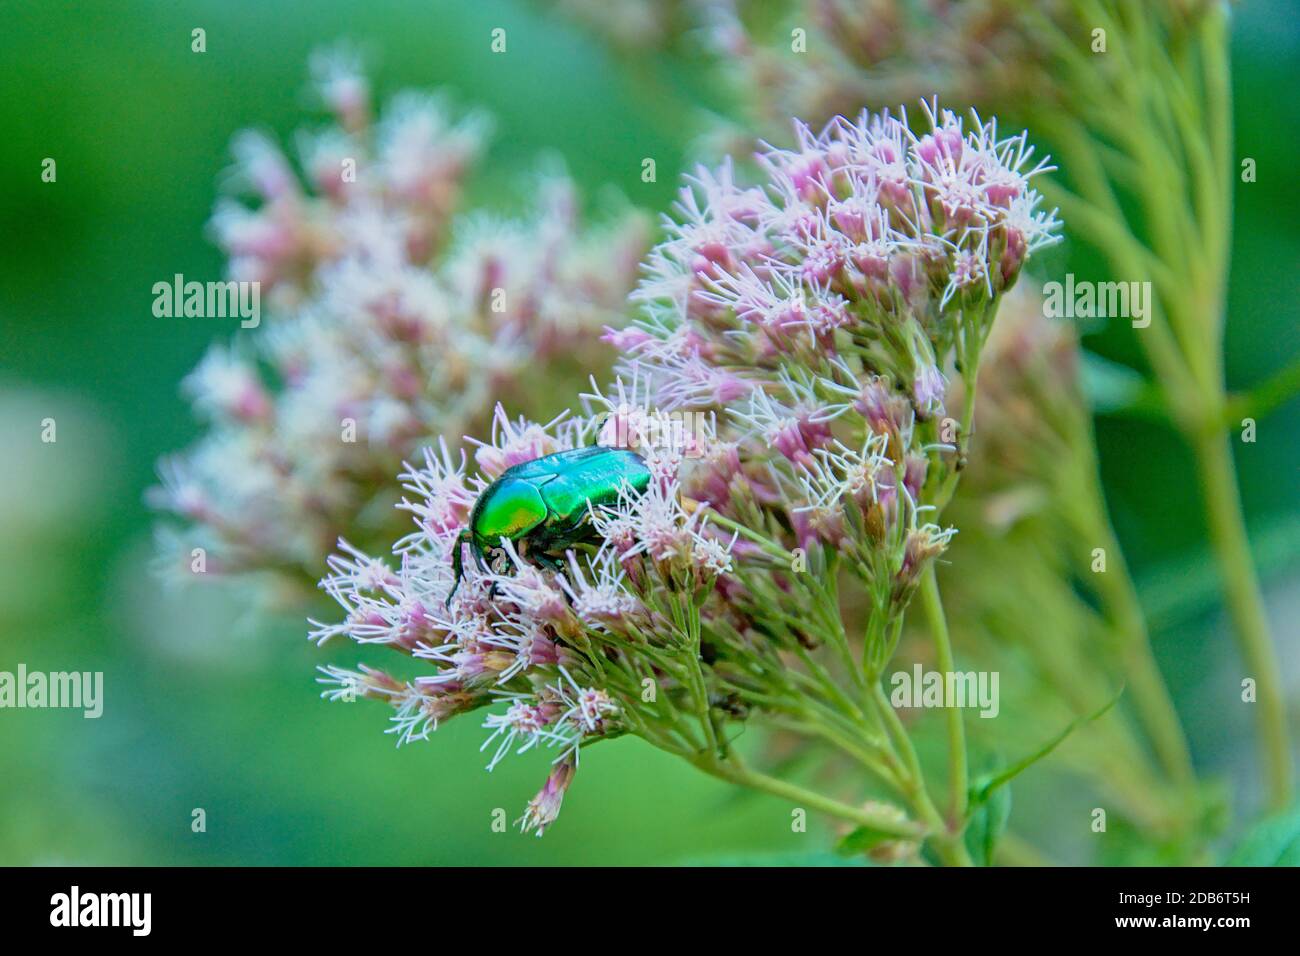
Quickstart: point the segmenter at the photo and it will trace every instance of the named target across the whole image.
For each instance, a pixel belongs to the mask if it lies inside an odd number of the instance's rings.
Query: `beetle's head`
[[[531,479],[502,479],[489,489],[480,500],[471,523],[476,549],[476,556],[482,559],[485,554],[495,553],[502,538],[519,543],[536,529],[545,525],[549,516],[549,509],[539,490],[538,483]]]
[[[484,562],[485,554],[493,561],[502,550],[487,543],[503,540],[521,541],[527,534],[545,523],[550,512],[534,481],[503,478],[494,483],[479,499],[472,513],[469,526],[461,531],[455,542],[452,559],[455,582],[447,600],[448,605],[463,576],[464,547],[468,545],[480,570],[489,570]]]

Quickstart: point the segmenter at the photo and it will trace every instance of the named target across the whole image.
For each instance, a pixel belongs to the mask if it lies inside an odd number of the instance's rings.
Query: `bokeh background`
[[[688,120],[702,104],[724,113],[729,105],[686,46],[669,54],[617,54],[543,5],[511,2],[283,0],[276,3],[85,0],[74,5],[11,1],[0,12],[0,644],[0,669],[104,671],[105,716],[86,721],[79,712],[0,710],[0,864],[359,864],[656,863],[782,859],[826,844],[821,833],[792,834],[788,807],[762,796],[740,796],[635,740],[589,751],[560,823],[541,840],[491,831],[493,807],[515,817],[546,771],[541,753],[483,772],[476,722],[450,722],[431,742],[395,750],[380,708],[328,705],[316,697],[314,666],[328,658],[307,642],[301,614],[251,608],[236,588],[169,595],[149,572],[153,518],[142,500],[159,456],[189,444],[199,432],[176,388],[212,340],[230,338],[237,320],[154,318],[151,285],[174,275],[219,279],[223,261],[204,233],[233,132],[253,125],[286,140],[307,116],[306,61],[313,50],[346,37],[368,52],[377,91],[439,87],[496,115],[497,133],[465,206],[505,206],[539,153],[558,154],[594,205],[609,188],[654,211],[666,209],[699,129]],[[1211,703],[1235,696],[1240,677],[1217,597],[1188,456],[1172,434],[1155,424],[1102,416],[1097,423],[1106,491],[1201,771],[1220,779],[1241,811],[1258,805],[1247,711]],[[1247,388],[1300,350],[1300,210],[1294,160],[1300,141],[1300,20],[1288,0],[1260,0],[1237,10],[1233,46],[1237,155],[1257,159],[1258,182],[1238,185],[1227,350],[1229,385]],[[1260,422],[1256,444],[1236,444],[1244,499],[1293,701],[1300,689],[1300,402]],[[1013,824],[1033,833],[1035,796],[1083,802],[1036,769],[1026,775]],[[1092,329],[1087,348],[1122,364],[1134,361],[1134,344],[1124,328]],[[1067,245],[1055,266],[1101,279],[1101,266]],[[490,54],[489,32],[508,28],[509,55]],[[207,53],[190,53],[190,30],[207,30]],[[641,182],[641,159],[656,158],[658,183]],[[57,419],[57,443],[39,441],[44,417]],[[40,182],[43,158],[57,159],[57,183]],[[193,809],[206,810],[207,832],[191,832]]]

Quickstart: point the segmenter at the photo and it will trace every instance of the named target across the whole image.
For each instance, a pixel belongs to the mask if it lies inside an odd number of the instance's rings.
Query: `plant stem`
[[[958,829],[964,821],[967,803],[967,756],[962,713],[960,707],[948,706],[946,712],[949,746],[948,762],[950,795],[949,812],[949,826]],[[941,673],[945,676],[954,672],[954,661],[948,629],[932,561],[923,574],[920,587],[921,602],[936,646],[936,663]]]
[[[900,782],[900,790],[912,805],[919,818],[936,829],[943,830],[945,823],[927,792],[921,766],[914,747],[897,714],[877,682],[871,685],[868,702],[873,705],[877,716],[884,726],[891,742],[897,753],[891,750],[896,774]]]
[[[707,521],[736,533],[762,548],[769,556],[784,563],[788,564],[793,558],[792,553],[781,547],[765,536],[736,521],[721,514],[716,509],[709,507],[707,514]]]
[[[1188,743],[1171,696],[1155,659],[1141,605],[1121,548],[1108,519],[1105,505],[1097,488],[1096,497],[1083,507],[1082,527],[1093,529],[1090,539],[1102,541],[1111,563],[1105,572],[1095,575],[1096,589],[1119,640],[1119,655],[1132,690],[1139,715],[1164,768],[1179,785],[1188,786],[1196,781]]]
[[[995,862],[1001,865],[1017,867],[1051,867],[1057,864],[1024,839],[1011,832],[1002,834],[995,851]]]
[[[1216,431],[1205,431],[1194,444],[1211,539],[1220,570],[1226,602],[1247,667],[1256,684],[1259,712],[1257,716],[1270,807],[1281,810],[1290,804],[1292,789],[1292,767],[1285,708],[1279,680],[1280,666],[1270,636],[1269,627],[1245,529],[1229,442]]]
[[[1256,682],[1261,750],[1269,803],[1275,810],[1289,806],[1293,791],[1292,764],[1279,667],[1246,531],[1231,448],[1224,432],[1223,327],[1225,314],[1224,299],[1231,244],[1232,204],[1232,111],[1227,6],[1212,6],[1201,22],[1198,36],[1204,93],[1203,128],[1210,139],[1216,176],[1200,184],[1201,206],[1209,214],[1200,225],[1205,238],[1207,264],[1204,287],[1191,290],[1187,309],[1201,319],[1207,371],[1197,377],[1201,402],[1188,437],[1195,454],[1211,541],[1220,570],[1226,601],[1241,652]],[[1188,362],[1194,372],[1202,370],[1196,363]]]
[[[1121,566],[1102,576],[1099,588],[1105,601],[1117,618],[1115,623],[1121,642],[1120,655],[1139,713],[1164,768],[1176,782],[1182,785],[1191,785],[1195,778],[1188,744],[1170,694],[1152,652],[1143,616],[1131,580]],[[1112,557],[1120,554],[1117,548],[1111,551]]]
[[[1270,803],[1280,807],[1288,801],[1292,785],[1285,710],[1278,683],[1277,664],[1245,530],[1233,462],[1224,433],[1228,414],[1246,414],[1240,400],[1224,400],[1222,339],[1224,299],[1231,243],[1233,163],[1231,82],[1228,53],[1228,5],[1207,4],[1182,50],[1170,54],[1163,46],[1168,27],[1157,5],[1133,5],[1136,29],[1120,34],[1115,51],[1126,59],[1126,75],[1138,70],[1137,81],[1089,86],[1088,64],[1066,45],[1059,48],[1066,67],[1075,70],[1081,89],[1090,89],[1090,108],[1069,152],[1085,203],[1070,202],[1066,210],[1108,256],[1114,273],[1121,277],[1136,264],[1150,272],[1161,295],[1156,317],[1139,338],[1164,389],[1173,421],[1194,451],[1210,535],[1236,637],[1259,691],[1261,743]],[[1100,127],[1132,161],[1147,243],[1119,205],[1094,150],[1087,147]],[[1264,390],[1264,405],[1268,409],[1294,384],[1296,371],[1286,370]],[[1084,3],[1087,18],[1096,21],[1102,8]],[[1188,156],[1186,175],[1170,175],[1180,170],[1177,155]],[[1159,79],[1143,83],[1152,71],[1162,73]],[[1177,120],[1162,127],[1161,118]]]
[[[701,768],[712,774],[737,784],[750,787],[790,801],[798,806],[810,808],[902,839],[920,840],[926,835],[924,829],[912,821],[900,820],[886,813],[844,803],[793,783],[753,770],[734,757],[728,761],[708,760],[698,762]]]
[[[1238,428],[1242,418],[1249,416],[1257,419],[1265,417],[1300,393],[1300,356],[1296,356],[1285,366],[1249,392],[1233,396],[1225,405],[1224,428]]]
[[[940,859],[946,866],[973,867],[974,863],[960,835],[947,835],[942,837],[936,837],[932,839],[932,845]]]
[[[965,464],[964,460],[969,452],[974,420],[975,404],[978,376],[980,347],[970,350],[962,348],[963,409],[959,429],[959,451],[953,466],[936,493],[933,503],[936,510],[936,516],[941,514],[953,498]]]
[[[713,722],[707,686],[700,661],[701,645],[701,632],[698,606],[692,602],[684,602],[683,613],[685,617],[686,631],[688,641],[687,650],[689,657],[687,668],[691,684],[691,692],[695,699],[698,716],[710,754],[719,753],[719,742]]]

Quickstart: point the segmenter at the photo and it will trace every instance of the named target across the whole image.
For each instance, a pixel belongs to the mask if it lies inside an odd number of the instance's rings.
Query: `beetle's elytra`
[[[502,539],[525,544],[528,557],[549,566],[574,544],[590,541],[595,532],[589,521],[591,507],[616,505],[622,489],[629,487],[634,494],[643,494],[650,483],[651,474],[643,458],[630,450],[594,445],[555,453],[510,467],[480,494],[471,512],[469,523],[457,538],[453,555],[455,582],[446,601],[450,602],[463,576],[463,549],[467,544],[481,569],[486,553],[499,548]]]

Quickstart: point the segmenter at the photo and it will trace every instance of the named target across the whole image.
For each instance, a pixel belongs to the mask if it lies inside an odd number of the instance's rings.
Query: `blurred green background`
[[[792,834],[788,807],[764,797],[739,796],[635,740],[589,750],[560,822],[543,840],[491,832],[493,807],[514,819],[546,774],[546,754],[514,759],[485,774],[476,722],[447,724],[431,742],[394,750],[380,708],[328,705],[316,697],[314,665],[343,658],[310,646],[300,616],[256,617],[234,591],[167,596],[149,574],[152,518],[142,499],[159,455],[187,446],[199,432],[176,388],[210,341],[231,336],[235,320],[154,318],[151,285],[174,274],[219,279],[223,259],[203,235],[234,131],[255,125],[286,139],[309,117],[305,67],[310,51],[345,37],[369,52],[377,92],[438,86],[496,115],[498,132],[466,205],[511,206],[518,176],[541,153],[557,153],[592,201],[612,186],[646,209],[666,209],[696,128],[682,118],[702,102],[725,109],[699,65],[678,57],[613,57],[597,40],[537,5],[501,2],[284,0],[274,4],[125,0],[51,4],[10,1],[0,13],[0,242],[0,670],[103,670],[106,712],[96,721],[71,712],[0,710],[0,863],[265,864],[668,863],[740,853],[805,851],[824,845],[824,833]],[[1228,781],[1240,809],[1256,804],[1246,714],[1207,704],[1234,693],[1239,680],[1207,559],[1189,458],[1170,434],[1154,425],[1102,418],[1098,425],[1107,492],[1201,768]],[[1258,160],[1258,183],[1238,185],[1228,349],[1229,383],[1245,388],[1300,350],[1300,219],[1294,177],[1300,102],[1292,95],[1300,62],[1300,26],[1288,2],[1247,3],[1238,13],[1234,43],[1238,155]],[[1237,447],[1246,503],[1294,700],[1300,674],[1296,616],[1300,609],[1300,409],[1295,401],[1260,425],[1258,442]],[[1135,353],[1123,328],[1091,334],[1088,347],[1124,362]],[[1067,248],[1068,266],[1082,278],[1101,274],[1098,264]],[[489,31],[507,27],[509,55],[490,54]],[[658,183],[640,182],[641,158],[657,160]],[[58,442],[40,443],[40,421],[57,419]],[[207,53],[190,53],[192,28],[207,29]],[[40,182],[43,158],[57,159],[57,183]],[[191,832],[192,809],[206,810],[207,832]],[[1085,804],[1087,795],[1053,790],[1053,799]],[[1016,799],[1032,825],[1033,796]],[[1046,779],[1036,770],[1024,782],[1030,793]]]

